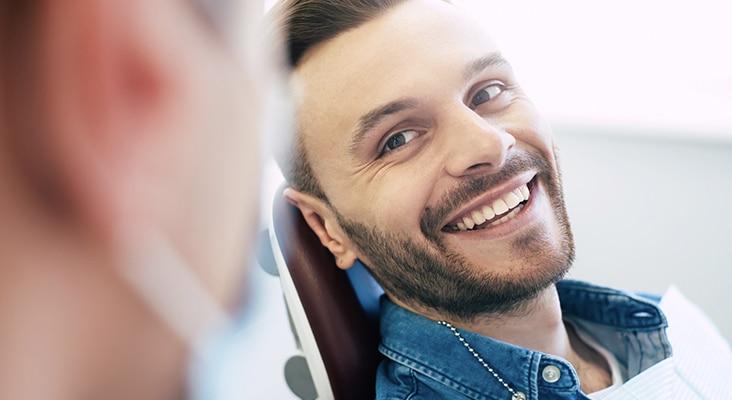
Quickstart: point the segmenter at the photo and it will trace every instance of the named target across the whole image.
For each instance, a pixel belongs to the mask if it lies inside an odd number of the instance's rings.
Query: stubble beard
[[[560,172],[553,172],[544,157],[527,153],[513,156],[499,174],[474,178],[466,181],[449,193],[437,207],[426,209],[421,218],[421,229],[427,240],[419,241],[402,233],[387,232],[374,226],[370,227],[359,221],[346,218],[334,209],[340,225],[364,257],[363,261],[386,292],[414,310],[425,310],[436,313],[454,322],[473,322],[480,318],[492,318],[517,311],[543,291],[564,277],[574,261],[574,244],[562,192]],[[462,256],[444,245],[437,226],[455,206],[482,193],[492,185],[529,169],[538,170],[537,178],[547,189],[557,226],[558,237],[552,237],[551,219],[518,237],[509,246],[522,267],[501,266],[498,274],[495,267],[487,268],[471,263]]]

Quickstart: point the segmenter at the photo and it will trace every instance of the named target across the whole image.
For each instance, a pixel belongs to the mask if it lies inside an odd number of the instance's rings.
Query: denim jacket
[[[376,390],[378,399],[512,399],[512,393],[482,365],[447,327],[403,309],[384,298],[382,302],[381,327],[382,342],[379,350],[386,356],[378,368]],[[623,367],[622,373],[624,380],[628,380],[653,365],[671,356],[671,348],[665,332],[666,319],[654,301],[631,294],[578,281],[565,280],[557,284],[564,319],[579,327],[614,355]],[[496,373],[513,389],[524,394],[526,399],[588,399],[581,391],[578,376],[571,364],[562,358],[522,348],[467,331],[461,331],[462,336]]]

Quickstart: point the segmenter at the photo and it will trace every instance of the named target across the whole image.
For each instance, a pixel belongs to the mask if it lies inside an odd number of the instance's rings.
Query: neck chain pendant
[[[508,392],[512,394],[511,400],[527,400],[526,396],[523,392],[517,391],[514,389],[490,366],[487,363],[472,347],[456,328],[451,324],[445,321],[439,321],[438,324],[445,326],[451,330],[455,336],[485,369],[503,386],[507,389]]]

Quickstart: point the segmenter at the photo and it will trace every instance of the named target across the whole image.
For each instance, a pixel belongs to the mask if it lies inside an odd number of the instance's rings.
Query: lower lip
[[[537,180],[529,183],[530,195],[529,199],[515,216],[507,221],[494,226],[476,230],[449,232],[442,232],[447,235],[453,234],[460,235],[461,239],[468,239],[472,238],[479,239],[484,239],[490,237],[499,237],[508,236],[522,230],[534,221],[538,219],[542,203],[546,203],[546,197],[542,187]]]

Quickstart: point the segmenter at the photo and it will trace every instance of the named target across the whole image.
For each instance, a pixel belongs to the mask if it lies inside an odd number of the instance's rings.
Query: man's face
[[[456,318],[469,319],[486,312],[505,312],[562,277],[571,264],[573,248],[550,129],[523,92],[509,66],[480,24],[475,22],[450,5],[436,0],[410,0],[392,9],[380,17],[309,50],[294,73],[299,91],[299,115],[303,141],[315,175],[329,200],[339,225],[348,234],[352,248],[395,300],[416,310],[436,310]]]

